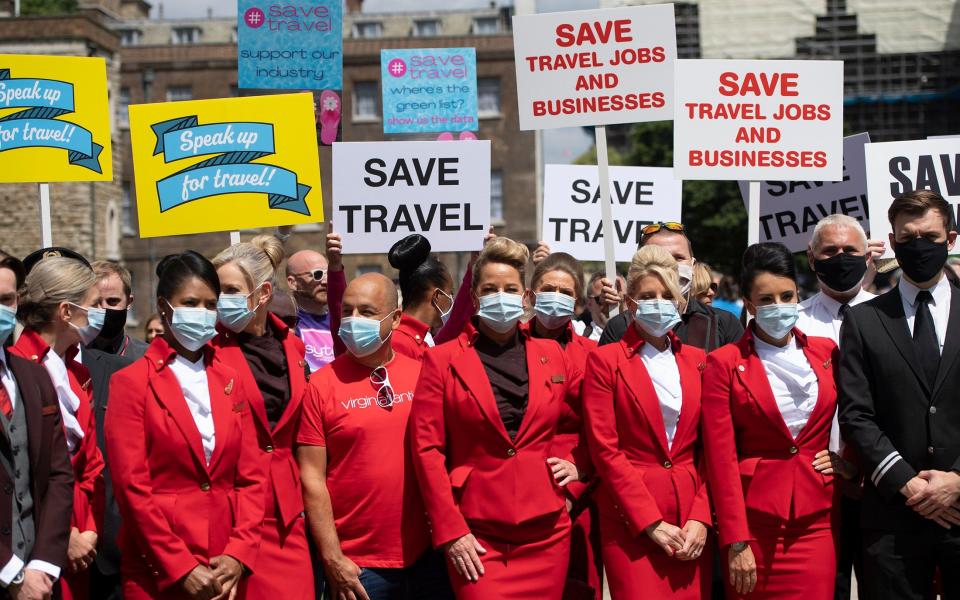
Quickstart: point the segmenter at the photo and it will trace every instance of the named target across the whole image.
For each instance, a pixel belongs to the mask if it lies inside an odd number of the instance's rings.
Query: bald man
[[[442,556],[432,551],[424,508],[408,457],[405,432],[419,374],[420,362],[393,351],[389,341],[401,318],[396,286],[383,275],[372,273],[355,278],[345,289],[339,335],[348,350],[312,376],[304,401],[297,453],[310,532],[323,558],[323,567],[332,598],[364,600],[418,600],[453,599]]]
[[[286,268],[287,282],[297,306],[297,321],[296,334],[305,344],[307,361],[311,372],[315,372],[332,361],[334,357],[334,344],[330,328],[330,317],[327,304],[327,278],[328,262],[324,254],[311,250],[301,250],[288,257]]]

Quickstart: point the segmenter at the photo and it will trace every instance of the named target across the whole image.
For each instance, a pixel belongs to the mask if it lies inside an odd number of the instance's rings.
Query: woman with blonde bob
[[[261,542],[255,572],[245,581],[246,599],[251,600],[308,600],[314,597],[314,581],[307,540],[299,470],[293,452],[302,410],[302,398],[307,386],[305,348],[302,342],[285,323],[268,310],[276,289],[276,270],[285,258],[282,244],[272,235],[259,235],[250,241],[230,246],[213,259],[221,287],[217,308],[220,334],[213,341],[217,358],[237,371],[247,389],[260,391],[252,395],[251,406],[257,433],[255,442],[268,458],[268,485]]]
[[[100,295],[96,277],[90,267],[78,259],[62,257],[48,257],[37,262],[26,277],[21,293],[18,316],[25,329],[11,349],[12,353],[31,360],[45,367],[57,392],[67,445],[74,474],[74,498],[66,570],[62,579],[63,597],[67,599],[87,598],[89,568],[96,556],[97,539],[103,516],[103,457],[96,442],[96,430],[92,406],[92,389],[89,372],[77,359],[80,345],[89,344],[98,334],[104,322],[105,310],[100,308]],[[58,573],[48,573],[56,580]]]
[[[665,249],[652,245],[641,248],[633,257],[627,280],[626,304],[634,314],[631,327],[618,343],[602,346],[588,356],[583,392],[586,437],[595,470],[601,482],[598,494],[603,561],[614,600],[626,600],[640,597],[690,599],[709,597],[709,557],[703,553],[712,515],[704,473],[700,436],[701,371],[706,357],[703,350],[684,344],[672,333],[684,308],[675,259]]]
[[[581,376],[555,341],[534,338],[518,325],[524,312],[524,277],[529,255],[526,247],[504,237],[489,241],[475,263],[472,290],[477,313],[472,331],[426,352],[410,420],[413,461],[432,527],[433,544],[446,552],[453,590],[459,600],[504,600],[560,600],[568,566],[570,522],[562,488],[579,479],[575,450],[562,458],[553,453],[564,423],[575,423]]]

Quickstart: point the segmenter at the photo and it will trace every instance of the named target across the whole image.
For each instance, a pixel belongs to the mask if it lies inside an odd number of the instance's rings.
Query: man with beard
[[[297,321],[296,334],[304,343],[306,350],[306,359],[311,371],[316,371],[332,361],[334,357],[334,343],[330,328],[330,316],[327,304],[327,278],[328,262],[324,254],[311,250],[303,250],[295,253],[289,257],[286,267],[287,282],[297,306]]]

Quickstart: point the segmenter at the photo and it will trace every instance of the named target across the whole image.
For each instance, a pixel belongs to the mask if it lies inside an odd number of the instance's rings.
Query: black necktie
[[[940,349],[932,315],[928,304],[933,300],[930,291],[922,290],[917,293],[916,306],[916,313],[914,323],[913,338],[919,360],[924,371],[929,385],[932,389],[936,379],[940,360]]]
[[[844,320],[846,314],[850,308],[849,304],[842,304],[838,310],[838,317],[841,322]]]

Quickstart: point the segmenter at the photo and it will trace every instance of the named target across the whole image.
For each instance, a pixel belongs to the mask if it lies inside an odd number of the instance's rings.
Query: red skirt
[[[242,581],[238,597],[248,600],[315,600],[313,569],[307,539],[305,520],[302,516],[294,521],[289,530],[285,530],[275,518],[265,518],[262,530],[262,538],[253,573]]]
[[[562,511],[558,517],[552,517],[545,527],[536,527],[541,535],[529,535],[530,528],[525,528],[525,536],[509,536],[508,528],[502,526],[488,528],[471,526],[472,532],[486,552],[481,558],[486,573],[476,582],[469,582],[455,571],[447,559],[447,566],[452,586],[457,600],[561,600],[569,562],[571,522],[566,511]]]
[[[726,581],[729,599],[762,600],[833,600],[836,571],[836,547],[831,512],[828,511],[786,523],[778,522],[752,514],[748,515],[750,533],[758,541],[750,543],[757,565],[757,585],[753,592],[745,596],[738,595],[731,589],[726,556],[723,561],[727,572]]]
[[[668,598],[676,600],[698,600],[710,598],[712,556],[710,551],[711,543],[709,539],[699,559],[694,561],[683,561],[670,557],[644,533],[634,538],[620,520],[610,521],[604,519],[602,530],[602,555],[611,597],[615,600],[634,600],[638,598]]]

